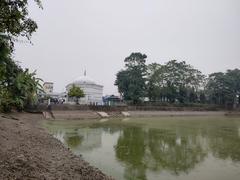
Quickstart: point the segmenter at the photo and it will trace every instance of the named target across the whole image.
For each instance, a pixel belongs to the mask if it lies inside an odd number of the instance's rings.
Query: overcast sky
[[[28,67],[32,70],[37,70],[37,74],[45,81],[50,81],[54,82],[54,91],[64,91],[67,84],[79,76],[82,76],[86,67],[88,77],[92,77],[97,83],[104,85],[104,94],[117,94],[117,89],[114,85],[115,75],[124,65],[124,58],[128,56],[132,52],[140,52],[144,53],[148,56],[147,63],[157,62],[163,63],[173,59],[184,60],[203,72],[207,74],[212,72],[221,71],[231,68],[240,68],[240,0],[42,0],[44,9],[40,11],[35,4],[31,3],[29,9],[32,17],[37,21],[39,28],[32,38],[33,45],[25,43],[17,44],[15,54],[15,59],[21,62],[22,67]]]

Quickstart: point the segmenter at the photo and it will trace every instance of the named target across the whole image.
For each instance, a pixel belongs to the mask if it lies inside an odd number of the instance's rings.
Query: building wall
[[[50,94],[53,93],[53,83],[49,82],[45,82],[43,85],[43,89],[46,94]]]
[[[80,98],[80,104],[98,104],[98,105],[102,104],[103,88],[103,86],[95,84],[92,84],[82,83],[80,84],[74,84],[75,86],[80,87],[83,91],[86,97]],[[69,84],[66,88],[67,92],[69,91],[73,84]],[[74,102],[74,99],[68,97],[68,102]]]

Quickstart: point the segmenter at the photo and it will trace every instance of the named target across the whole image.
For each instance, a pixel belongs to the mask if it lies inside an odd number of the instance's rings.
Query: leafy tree
[[[224,96],[229,93],[228,87],[227,89],[225,85],[226,83],[226,79],[224,73],[220,72],[216,73],[213,73],[209,75],[208,82],[206,86],[207,91],[209,100],[211,103],[218,104],[225,104],[226,97]]]
[[[226,73],[219,72],[210,74],[208,80],[206,87],[206,89],[208,97],[209,102],[212,103],[222,105],[230,106],[234,108],[236,107],[237,102],[237,98],[240,94],[240,71],[239,69],[235,69],[233,70],[229,70],[228,69]]]
[[[126,70],[122,70],[118,72],[116,76],[115,86],[116,85],[118,86],[118,90],[122,97],[126,100],[131,99],[130,95],[129,94],[129,90],[128,92],[130,81],[129,76],[129,72]]]
[[[126,70],[118,71],[117,76],[115,83],[118,87],[120,94],[122,94],[124,99],[130,101],[131,101],[135,104],[141,101],[141,99],[145,97],[146,93],[146,80],[145,78],[147,70],[146,61],[147,56],[145,54],[137,53],[132,53],[129,57],[125,58],[124,63],[125,61],[125,66]]]
[[[25,37],[29,40],[32,35],[32,33],[36,31],[37,27],[37,26],[36,22],[29,17],[28,10],[28,0],[1,0],[0,5],[0,33],[4,33],[8,35],[12,43],[13,43],[14,39],[19,36]],[[40,8],[42,8],[41,1],[39,0],[34,0]]]
[[[200,96],[199,94],[199,99],[201,104],[205,104],[207,101],[206,95],[204,90],[202,90],[199,92]]]
[[[232,101],[233,108],[236,108],[237,103],[237,99],[240,95],[240,69],[235,69],[233,70],[227,70],[226,76],[227,76],[228,81],[227,85],[230,89],[231,91],[229,95],[231,97]]]
[[[18,107],[19,110],[21,110],[26,106],[35,104],[37,101],[37,92],[42,91],[42,87],[40,84],[41,79],[34,77],[36,76],[36,72],[30,73],[28,69],[26,69],[26,70],[18,74],[15,80],[14,81],[14,85],[11,90],[15,96],[14,97],[15,106]]]
[[[35,73],[31,73],[27,70],[29,69],[24,70],[13,61],[11,57],[11,50],[9,44],[6,40],[0,38],[0,94],[0,110],[3,111],[9,111],[14,107],[20,110],[29,105],[32,105],[36,100],[36,95],[37,91],[41,90],[40,80],[41,82],[41,80],[35,77]]]
[[[79,98],[84,97],[85,96],[83,90],[81,88],[74,85],[70,88],[70,89],[68,93],[68,96],[71,97],[75,98],[76,100],[76,104],[79,104]]]
[[[192,102],[196,102],[198,98],[197,93],[202,86],[203,88],[204,80],[204,76],[199,70],[195,69],[184,61],[178,63],[176,60],[168,61],[165,65],[159,65],[153,64],[148,67],[150,72],[148,78],[148,93],[150,100],[158,101],[162,101],[175,102],[176,99],[181,103]]]
[[[28,12],[27,8],[28,4],[28,0],[1,0],[0,5],[0,111],[9,111],[13,108],[17,108],[18,110],[22,110],[26,106],[32,104],[36,99],[36,93],[41,87],[39,83],[40,79],[35,78],[36,73],[30,73],[27,69],[23,70],[12,58],[12,54],[15,42],[19,36],[26,37],[29,41],[33,32],[35,32],[37,28],[37,24],[28,16]],[[40,0],[35,0],[39,7],[42,7]]]
[[[208,79],[206,79],[205,75],[200,71],[184,61],[171,60],[163,65],[157,63],[153,63],[148,65],[145,64],[147,56],[140,53],[133,53],[125,59],[125,68],[117,73],[115,83],[118,87],[119,92],[125,101],[130,101],[136,104],[141,101],[143,97],[149,97],[150,101],[174,103],[176,102],[181,103],[208,103],[222,105],[235,108],[240,104],[240,69],[228,70],[226,73],[220,72],[210,74]]]
[[[147,68],[148,71],[147,76],[147,93],[150,100],[155,101],[159,98],[161,93],[158,87],[159,87],[159,83],[161,83],[161,79],[159,77],[157,73],[154,73],[158,70],[161,69],[162,66],[161,65],[156,63],[151,63],[153,64],[149,64]]]

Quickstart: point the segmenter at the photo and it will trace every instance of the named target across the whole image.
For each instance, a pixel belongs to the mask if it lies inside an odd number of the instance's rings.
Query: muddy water
[[[107,174],[119,179],[142,179],[155,180],[159,179],[170,180],[227,180],[239,180],[240,176],[240,118],[212,117],[167,117],[161,118],[146,119],[142,118],[138,119],[117,119],[111,120],[105,119],[101,120],[75,121],[49,121],[43,124],[53,135],[71,149],[75,154],[80,155],[92,165],[100,169]]]

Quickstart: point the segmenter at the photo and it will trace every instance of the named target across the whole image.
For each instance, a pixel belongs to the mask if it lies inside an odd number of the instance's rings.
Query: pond
[[[92,165],[98,168],[107,174],[119,180],[123,179],[130,180],[134,179],[149,180],[155,180],[159,179],[170,180],[216,180],[239,180],[240,174],[240,118],[220,117],[163,117],[159,118],[137,118],[90,120],[68,121],[48,121],[43,124],[55,137],[72,150],[75,154],[80,155]]]

